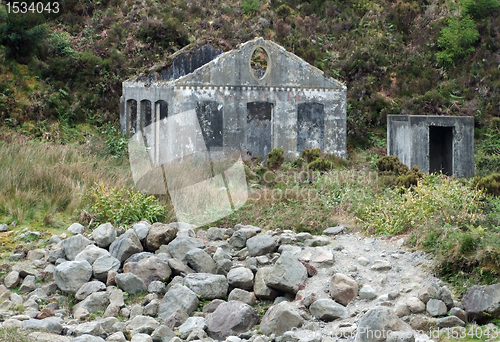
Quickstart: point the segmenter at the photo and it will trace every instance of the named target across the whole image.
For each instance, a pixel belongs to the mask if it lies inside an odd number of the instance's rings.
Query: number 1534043
[[[23,14],[28,13],[55,13],[55,14],[59,13],[60,8],[58,7],[60,6],[59,2],[20,2],[4,1],[0,1],[0,3],[6,6],[8,13],[15,13],[15,14],[19,13]]]

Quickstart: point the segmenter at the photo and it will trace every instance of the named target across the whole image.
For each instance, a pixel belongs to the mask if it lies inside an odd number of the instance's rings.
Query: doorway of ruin
[[[441,172],[446,175],[451,176],[453,173],[453,127],[429,126],[429,173],[437,173]]]

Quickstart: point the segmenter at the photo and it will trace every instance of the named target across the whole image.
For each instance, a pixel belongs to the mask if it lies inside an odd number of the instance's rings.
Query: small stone
[[[340,226],[332,227],[328,228],[323,231],[323,232],[324,235],[328,235],[332,236],[337,235],[341,233],[345,230],[346,227],[342,225],[338,225]]]
[[[4,232],[8,231],[8,227],[7,224],[0,224],[0,232]]]
[[[84,226],[79,223],[74,223],[68,227],[66,230],[75,235],[84,233]]]
[[[450,315],[456,316],[457,317],[463,321],[466,322],[468,321],[466,312],[462,309],[455,307],[450,310]]]
[[[372,270],[381,271],[386,271],[391,269],[392,268],[392,264],[391,266],[390,262],[383,260],[375,260],[372,265],[371,268]]]
[[[359,264],[363,266],[367,266],[370,262],[369,260],[364,257],[359,257],[357,260]]]
[[[431,299],[427,302],[426,307],[426,309],[429,314],[430,315],[434,317],[442,316],[446,314],[447,313],[447,309],[446,305],[443,301],[436,299]]]
[[[368,285],[364,285],[359,291],[359,296],[361,299],[365,299],[370,300],[374,299],[377,297],[377,293],[375,291],[372,287]]]
[[[439,318],[436,322],[436,327],[441,328],[463,327],[465,326],[465,322],[455,316],[449,316],[447,317]]]
[[[227,279],[230,286],[246,289],[252,289],[253,286],[254,276],[253,272],[249,269],[244,267],[236,267],[238,268],[231,269],[227,275]]]
[[[406,304],[412,313],[416,313],[414,314],[420,313],[425,311],[426,307],[426,306],[421,300],[416,297],[411,297],[407,300]]]

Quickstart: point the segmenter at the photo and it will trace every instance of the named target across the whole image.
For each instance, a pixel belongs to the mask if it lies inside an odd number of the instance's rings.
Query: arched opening
[[[168,104],[166,101],[160,100],[155,103],[155,113],[154,122],[157,120],[162,120],[168,117]]]
[[[141,103],[141,129],[144,130],[144,128],[149,126],[152,122],[152,114],[151,101],[147,100],[142,100]]]
[[[132,99],[126,101],[126,133],[127,137],[129,137],[133,135],[137,130],[137,101]]]

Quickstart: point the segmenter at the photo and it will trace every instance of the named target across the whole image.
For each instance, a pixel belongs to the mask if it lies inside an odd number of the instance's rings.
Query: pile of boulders
[[[129,230],[117,229],[109,223],[101,225],[86,236],[84,226],[76,223],[67,228],[71,236],[52,236],[49,248],[30,250],[26,256],[13,255],[11,259],[18,260],[0,287],[0,317],[3,327],[14,327],[34,331],[30,334],[38,341],[147,341],[164,342],[228,340],[232,342],[249,341],[256,342],[323,341],[341,339],[363,341],[405,341],[425,340],[431,328],[444,329],[463,327],[470,318],[483,319],[500,314],[500,288],[473,287],[462,303],[455,301],[451,292],[436,279],[429,284],[415,284],[411,273],[420,274],[414,260],[425,260],[425,255],[402,251],[401,244],[345,233],[343,226],[328,228],[322,236],[278,230],[264,232],[259,227],[238,225],[233,228],[212,228],[201,230],[184,223],[167,224],[138,222]]]

